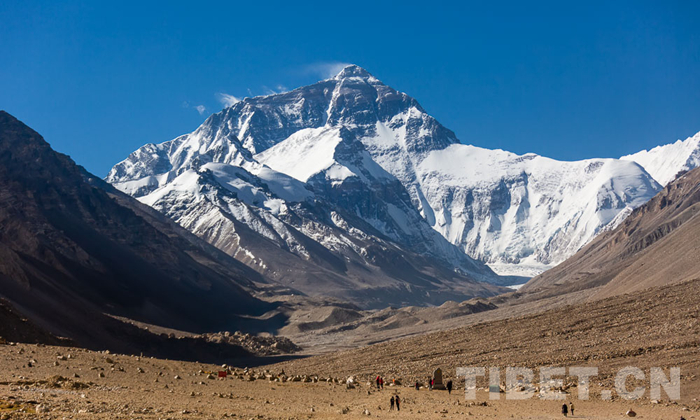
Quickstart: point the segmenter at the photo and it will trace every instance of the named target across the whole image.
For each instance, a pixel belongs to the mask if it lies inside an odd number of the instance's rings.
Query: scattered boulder
[[[632,410],[628,410],[626,413],[627,416],[630,417],[636,417],[637,413]]]

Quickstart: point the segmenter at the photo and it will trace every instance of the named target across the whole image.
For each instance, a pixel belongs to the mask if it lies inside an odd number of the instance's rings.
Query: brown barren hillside
[[[139,347],[130,342],[133,334],[120,335],[133,329],[112,318],[118,316],[148,323],[200,332],[236,330],[238,326],[251,324],[250,315],[259,315],[275,307],[252,296],[250,292],[263,278],[257,273],[132,199],[105,186],[66,156],[54,151],[40,135],[4,111],[0,111],[0,296],[17,312],[51,334],[69,338],[86,347],[135,350]]]
[[[556,267],[532,279],[520,291],[526,293],[538,293],[546,296],[602,286],[591,299],[599,298],[687,280],[700,277],[700,167],[679,177],[668,185],[651,200],[631,213],[620,226],[613,230],[600,235],[580,251]]]

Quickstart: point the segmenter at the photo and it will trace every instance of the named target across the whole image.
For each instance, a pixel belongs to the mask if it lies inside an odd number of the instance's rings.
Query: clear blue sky
[[[243,97],[306,85],[324,77],[332,63],[356,63],[386,83],[415,97],[429,113],[457,133],[462,142],[521,153],[532,152],[567,160],[595,157],[615,157],[694,134],[700,127],[700,1],[507,2],[379,2],[237,2],[96,2],[3,0],[0,4],[0,106],[40,132],[53,146],[102,177],[112,165],[146,142],[161,142],[195,129],[209,114],[222,108],[217,92]],[[207,108],[201,116],[197,108],[200,104]]]

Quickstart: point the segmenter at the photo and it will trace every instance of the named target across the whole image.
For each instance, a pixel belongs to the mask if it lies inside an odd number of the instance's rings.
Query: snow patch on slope
[[[268,166],[276,171],[284,173],[300,181],[305,182],[313,176],[335,165],[334,153],[337,146],[342,140],[338,128],[331,128],[305,129],[298,131],[285,140],[261,153],[254,156],[256,160]],[[331,172],[341,180],[353,175],[350,171],[336,168]]]

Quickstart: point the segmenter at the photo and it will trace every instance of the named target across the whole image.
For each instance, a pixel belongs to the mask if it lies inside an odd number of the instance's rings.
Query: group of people
[[[562,406],[562,414],[566,417],[568,414],[569,412],[573,417],[574,413],[574,406],[572,402],[569,402],[568,407],[566,403],[565,402]]]
[[[400,411],[400,407],[401,401],[399,395],[392,395],[390,399],[390,410],[394,410],[396,408],[397,411]],[[376,385],[378,390],[382,390],[384,387],[384,380],[379,374],[376,378]]]
[[[390,398],[390,411],[395,409],[393,408],[396,407],[396,411],[400,411],[400,406],[401,400],[399,395],[395,395]]]
[[[392,395],[390,399],[390,410],[394,410],[395,407],[397,411],[400,411],[400,406],[401,400],[399,395]],[[568,406],[565,402],[562,406],[562,414],[566,417],[570,414],[574,417],[574,406],[572,402],[568,402]],[[383,389],[384,385],[384,380],[381,376],[377,376],[376,381],[377,389],[379,390]],[[448,380],[446,384],[446,389],[450,395],[453,388],[453,384],[452,380]],[[429,390],[432,390],[435,384],[433,377],[428,378],[428,384]],[[415,383],[415,389],[418,390],[420,389],[420,384],[417,380]]]
[[[395,407],[397,411],[400,411],[400,405],[401,401],[399,395],[392,395],[390,399],[390,410],[394,410]],[[383,389],[383,379],[381,376],[377,376],[376,381],[378,389]],[[453,388],[453,384],[452,380],[448,380],[446,384],[446,388],[450,394]],[[428,382],[430,391],[432,390],[435,383],[433,378],[429,378]],[[420,389],[420,384],[417,380],[415,383],[415,389],[418,390]]]

